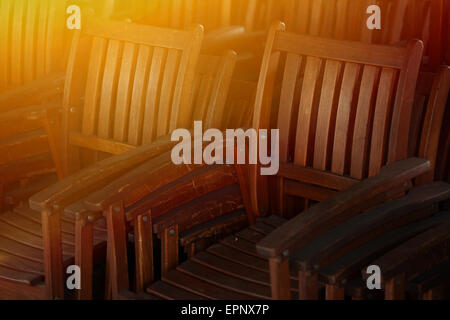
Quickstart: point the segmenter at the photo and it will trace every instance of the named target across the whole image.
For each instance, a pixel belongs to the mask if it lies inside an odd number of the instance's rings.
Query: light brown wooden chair
[[[85,21],[83,31],[75,33],[66,74],[61,126],[62,143],[53,155],[55,163],[67,178],[49,187],[30,199],[31,209],[26,205],[5,214],[1,225],[3,229],[0,239],[2,263],[2,270],[0,274],[1,290],[7,297],[32,298],[64,298],[64,266],[73,263],[75,257],[92,256],[95,248],[101,250],[102,242],[104,247],[105,234],[101,226],[85,230],[71,218],[64,218],[61,214],[66,207],[78,199],[107,183],[112,178],[141,162],[169,148],[171,144],[165,136],[176,128],[190,125],[193,111],[191,101],[193,78],[202,40],[203,30],[200,25],[189,31],[180,31],[107,21],[92,20]],[[107,157],[132,150],[138,145],[152,143],[151,147],[116,157]],[[91,247],[89,252],[89,242],[83,242],[87,231],[91,236]],[[105,158],[103,162],[90,166],[94,162]],[[101,261],[101,254],[94,256]]]

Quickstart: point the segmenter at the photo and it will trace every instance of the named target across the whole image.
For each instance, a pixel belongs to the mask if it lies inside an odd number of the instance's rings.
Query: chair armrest
[[[4,112],[12,110],[16,108],[39,103],[57,98],[61,96],[63,91],[65,78],[64,73],[56,73],[31,82],[19,87],[0,93],[0,112]]]
[[[118,178],[103,188],[91,194],[84,199],[84,203],[89,210],[97,212],[102,211],[118,201],[123,201],[125,206],[137,201],[151,194],[160,188],[169,184],[201,167],[201,165],[176,165],[171,161],[170,152],[165,153],[146,162],[134,169]]]
[[[448,260],[450,256],[450,220],[447,212],[447,221],[403,243],[373,262],[373,264],[379,266],[382,271],[382,282],[385,283],[399,274],[405,273],[407,278],[427,271],[432,266]],[[363,279],[366,280],[368,276],[366,273],[362,272]]]
[[[26,107],[22,107],[9,111],[0,114],[0,124],[3,123],[19,123],[25,120],[42,120],[50,117],[59,115],[61,110],[61,102],[50,102],[41,105],[37,105]]]
[[[402,160],[384,167],[378,175],[355,184],[349,188],[334,195],[314,206],[313,206],[300,215],[287,222],[257,244],[257,249],[260,254],[269,258],[277,258],[283,255],[288,256],[297,249],[305,244],[313,238],[327,231],[333,227],[360,212],[388,199],[393,196],[389,191],[406,183],[410,180],[426,172],[430,169],[430,164],[427,160],[416,158],[409,158],[411,159]]]
[[[307,271],[319,270],[333,261],[357,247],[369,241],[381,237],[384,241],[386,235],[393,231],[417,221],[423,221],[429,218],[435,213],[434,206],[445,200],[450,198],[450,185],[443,182],[436,182],[417,187],[409,191],[407,195],[391,201],[386,202],[378,206],[363,212],[339,225],[309,242],[304,246],[291,255],[291,260],[300,270]],[[369,255],[372,250],[366,249]]]
[[[137,202],[142,199],[149,196],[161,187],[168,186],[183,177],[207,165],[203,164],[183,164],[177,165],[172,162],[170,151],[142,164],[139,167],[132,170],[108,185],[104,188],[90,195],[84,199],[85,204],[88,209],[96,212],[101,211],[118,202],[121,201],[125,207]],[[229,141],[224,138],[222,146],[225,149]],[[190,140],[188,145],[194,146],[195,142]]]
[[[166,136],[149,145],[137,148],[126,153],[108,158],[80,171],[69,177],[53,185],[30,198],[30,207],[35,210],[59,210],[90,193],[103,187],[108,183],[122,175],[125,172],[152,158],[157,156],[169,150],[175,144],[170,141],[170,136]]]

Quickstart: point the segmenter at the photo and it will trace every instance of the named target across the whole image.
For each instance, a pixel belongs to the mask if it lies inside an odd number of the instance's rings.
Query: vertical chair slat
[[[161,88],[161,93],[158,116],[157,133],[156,131],[157,137],[160,137],[169,134],[170,119],[173,106],[174,99],[173,95],[175,88],[176,77],[176,73],[179,61],[180,56],[178,51],[174,49],[169,49],[167,56],[166,66],[163,77]]]
[[[23,61],[24,57],[23,38],[23,33],[25,17],[25,0],[16,0],[14,7],[14,17],[12,23],[12,31],[11,36],[14,41],[12,41],[11,54],[11,81],[13,85],[18,85],[22,84],[23,78]]]
[[[39,4],[37,0],[29,0],[28,3],[28,7],[26,19],[25,29],[24,46],[24,50],[26,53],[24,57],[24,81],[28,82],[34,79],[35,73],[35,61],[37,53],[36,50],[35,34],[36,32],[35,27],[38,16],[38,12]]]
[[[116,40],[110,40],[107,47],[104,75],[102,80],[100,101],[99,105],[98,136],[105,139],[110,138],[112,133],[114,114],[114,108],[116,100],[117,90],[117,76],[119,68],[120,58],[120,54],[122,46],[120,42]]]
[[[325,66],[323,85],[321,90],[321,94],[318,112],[317,125],[315,140],[313,167],[320,170],[327,170],[329,161],[331,158],[334,129],[337,109],[336,99],[338,91],[342,63],[337,61],[327,60]]]
[[[86,86],[85,97],[85,102],[83,110],[82,133],[89,135],[94,135],[96,133],[98,114],[98,100],[100,95],[102,74],[103,69],[102,68],[103,60],[107,42],[105,39],[99,38],[94,38],[91,51],[91,55],[89,65],[89,69]]]
[[[331,172],[342,175],[344,174],[349,164],[348,157],[351,144],[352,131],[354,119],[354,106],[357,99],[355,92],[358,88],[359,77],[361,69],[359,65],[352,63],[345,63],[341,88],[339,98],[335,130]]]
[[[0,61],[8,61],[10,54],[10,45],[11,15],[11,11],[13,7],[13,0],[5,0],[0,2]],[[0,87],[6,87],[8,83],[9,79],[9,71],[10,65],[6,64],[0,64]]]
[[[139,46],[136,68],[136,72],[133,81],[133,88],[131,100],[128,130],[128,143],[135,145],[140,145],[142,140],[142,135],[144,119],[143,120],[145,109],[145,97],[148,78],[148,73],[150,62],[151,52],[151,48],[144,46]]]
[[[37,41],[36,72],[36,76],[40,77],[45,75],[46,71],[45,67],[46,65],[46,56],[47,34],[49,31],[47,27],[48,25],[48,17],[49,19],[48,13],[50,6],[49,0],[44,0],[39,2],[39,13],[37,29]]]
[[[131,43],[126,43],[125,42],[120,70],[120,74],[117,86],[117,94],[116,105],[114,115],[114,120],[113,139],[120,142],[126,142],[128,130],[128,125],[132,88],[132,79],[135,67],[136,45]]]
[[[292,129],[291,129],[294,124],[292,120],[295,115],[294,112],[294,97],[297,84],[298,73],[299,73],[302,60],[301,56],[293,54],[288,54],[286,60],[280,98],[280,109],[278,115],[278,128],[286,129],[280,132],[280,161],[287,162],[289,155],[289,145],[291,137]]]
[[[369,176],[373,176],[377,174],[385,163],[385,159],[386,155],[388,139],[388,127],[391,114],[392,100],[394,93],[396,81],[396,74],[395,70],[384,68],[381,70],[380,83],[378,90],[374,114],[374,120],[371,141],[369,167]]]
[[[355,126],[352,143],[351,162],[351,167],[350,174],[352,178],[361,179],[366,176],[368,151],[372,126],[373,104],[376,95],[379,73],[379,69],[374,66],[369,66],[365,65],[363,69],[360,89],[355,121]]]
[[[147,91],[146,104],[145,102],[146,107],[144,115],[143,138],[143,143],[146,144],[152,142],[156,137],[157,120],[159,101],[160,97],[159,96],[160,88],[162,80],[162,72],[165,64],[166,56],[166,49],[156,47],[153,51],[153,55],[151,64],[149,77]]]
[[[319,89],[320,73],[322,64],[322,60],[320,58],[307,56],[306,61],[305,72],[302,86],[301,97],[298,116],[295,152],[295,163],[299,165],[306,166],[308,161],[308,158],[312,151],[313,146],[310,138],[314,127],[317,114],[315,108],[315,99]]]

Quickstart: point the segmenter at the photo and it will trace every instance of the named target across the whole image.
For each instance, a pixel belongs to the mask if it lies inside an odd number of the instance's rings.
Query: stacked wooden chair
[[[169,138],[163,138],[175,128],[190,126],[193,111],[191,107],[192,85],[202,39],[203,29],[199,26],[190,31],[178,31],[97,20],[86,23],[82,31],[75,34],[66,73],[61,126],[63,141],[52,157],[59,166],[63,176],[78,172],[50,187],[31,201],[32,210],[26,205],[2,215],[2,229],[0,240],[2,252],[1,292],[11,297],[44,298],[64,297],[64,272],[63,267],[73,263],[74,256],[86,255],[82,238],[85,234],[81,224],[77,226],[73,219],[65,219],[61,214],[65,208],[80,197],[105,184],[122,172],[133,166],[169,148],[171,144]],[[92,250],[86,254],[93,256],[94,247],[100,250],[106,235],[99,226],[89,230],[94,240]],[[151,146],[142,151],[135,151],[119,157],[107,157],[135,149],[137,145],[152,143]],[[93,161],[109,158],[90,168]],[[92,174],[101,172],[100,177]],[[101,259],[101,253],[94,257]]]
[[[130,168],[169,149],[173,145],[167,135],[175,128],[191,126],[191,120],[204,120],[206,125],[212,127],[221,127],[236,56],[235,52],[229,51],[221,56],[201,55],[198,65],[196,65],[202,38],[202,27],[197,27],[192,31],[179,31],[119,23],[92,20],[82,32],[76,34],[69,59],[63,105],[63,156],[54,160],[60,161],[65,175],[78,171],[57,183],[45,189],[30,200],[31,209],[24,205],[2,216],[2,222],[9,230],[5,235],[9,243],[17,247],[2,256],[3,273],[0,277],[7,297],[16,297],[12,288],[25,287],[22,298],[63,297],[64,280],[63,267],[74,262],[82,269],[82,289],[78,294],[79,298],[92,298],[92,266],[103,261],[105,239],[101,221],[97,221],[78,205],[77,199],[102,186]],[[20,254],[25,262],[34,261],[24,267],[16,256]],[[141,144],[151,145],[141,149],[133,150]],[[66,208],[67,218],[60,215]],[[110,157],[124,152],[121,156]]]
[[[257,172],[258,168],[219,166],[211,167],[186,165],[175,166],[163,161],[152,160],[83,200],[92,211],[104,212],[108,222],[108,242],[110,253],[111,284],[114,298],[160,298],[179,299],[204,298],[223,299],[286,298],[295,297],[306,298],[317,297],[318,284],[317,273],[297,272],[289,267],[289,258],[295,261],[297,251],[319,236],[363,212],[385,205],[399,211],[414,208],[408,201],[420,202],[423,210],[448,198],[449,187],[444,184],[428,185],[413,191],[398,204],[392,201],[412,188],[411,180],[429,172],[430,164],[427,160],[408,158],[408,136],[415,85],[421,62],[423,46],[419,40],[410,42],[407,48],[366,45],[361,43],[333,41],[286,33],[282,24],[275,24],[269,35],[256,98],[256,106],[253,127],[270,128],[272,106],[278,113],[276,128],[280,128],[280,170],[277,176],[275,203],[269,208],[267,192]],[[178,265],[178,246],[212,235],[218,230],[234,225],[230,222],[245,214],[252,226],[224,239],[204,252],[195,254],[197,247],[191,248],[189,260]],[[135,288],[137,292],[147,291],[148,295],[132,295],[129,290],[129,283],[125,226],[128,222],[134,224],[135,240]],[[162,280],[153,283],[153,231],[161,240]],[[296,202],[288,201],[291,197],[301,197],[305,212],[287,222],[282,216]],[[442,97],[438,82],[429,103],[434,107]],[[423,211],[407,220],[399,220],[400,225],[428,216]],[[283,75],[280,93],[275,93],[277,74],[281,71]],[[236,206],[238,196],[233,189],[237,183],[240,188],[243,206]],[[211,182],[214,170],[217,178]],[[435,226],[436,218],[430,225]]]
[[[6,207],[16,197],[15,193],[7,195],[10,199],[4,199],[4,194],[19,184],[29,194],[37,189],[32,184],[34,178],[44,176],[49,181],[55,181],[54,168],[49,152],[54,150],[59,106],[57,101],[61,98],[64,78],[63,73],[67,40],[70,35],[65,27],[65,1],[45,0],[18,1],[2,0],[0,4],[0,80],[0,149],[3,155],[0,161],[0,213],[4,203]],[[14,161],[13,169],[9,164]]]
[[[39,1],[21,1],[1,0],[0,5],[1,10],[0,45],[0,58],[3,63],[0,68],[0,92],[23,85],[32,81],[49,75],[57,71],[62,71],[64,66],[64,41],[65,9],[65,1],[53,1],[49,0]]]

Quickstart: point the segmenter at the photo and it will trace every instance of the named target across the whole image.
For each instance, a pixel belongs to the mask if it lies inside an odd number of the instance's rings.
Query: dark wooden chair
[[[88,229],[92,237],[91,250],[86,253],[85,234],[82,224],[76,224],[74,219],[64,218],[61,214],[66,207],[81,197],[105,184],[119,173],[125,171],[130,167],[171,147],[171,143],[166,136],[176,127],[190,126],[193,111],[191,101],[193,78],[202,40],[203,28],[199,26],[190,31],[181,31],[105,21],[86,21],[82,31],[75,34],[66,73],[61,125],[62,141],[53,155],[54,161],[61,169],[62,175],[69,177],[49,187],[29,200],[32,210],[26,205],[7,213],[1,223],[3,230],[0,242],[3,248],[15,248],[1,252],[3,268],[0,277],[2,292],[28,298],[64,298],[64,266],[73,263],[75,257],[93,255],[94,247],[100,250],[106,234],[98,227]],[[131,152],[122,156],[108,158],[108,154],[116,155],[155,141],[146,150]],[[105,158],[103,162],[90,166],[94,162]],[[93,179],[93,172],[101,174]],[[72,174],[83,167],[88,168]],[[23,261],[32,261],[25,265]],[[96,258],[101,259],[100,253]]]
[[[269,128],[272,104],[279,113],[280,145],[279,199],[276,213],[284,213],[284,195],[296,195],[316,201],[327,199],[338,191],[346,189],[365,178],[375,176],[385,164],[406,158],[408,150],[406,136],[399,132],[409,132],[408,120],[412,106],[412,98],[420,64],[422,47],[420,42],[411,42],[407,48],[395,48],[326,40],[282,32],[284,25],[278,23],[270,32],[258,88],[253,127],[258,128]],[[140,215],[147,215],[146,221],[162,239],[162,259],[163,281],[191,291],[197,290],[194,277],[204,283],[208,277],[205,270],[184,271],[196,256],[177,267],[180,234],[199,234],[215,227],[214,219],[223,221],[245,208],[249,222],[253,224],[256,216],[266,216],[265,195],[258,199],[256,195],[265,193],[257,182],[256,167],[250,180],[245,169],[238,166],[233,179],[220,178],[199,190],[186,190],[188,185],[202,181],[209,168],[199,168],[196,176],[196,168],[192,166],[171,166],[151,161],[86,199],[85,204],[93,210],[102,211],[108,216],[110,240],[112,244],[110,264],[113,271],[113,291],[117,297],[126,286],[126,267],[123,228],[125,221],[138,221]],[[374,205],[410,188],[410,184],[404,183],[429,169],[426,161],[412,159],[385,170],[381,176],[361,183],[371,189],[375,183],[378,189],[363,204]],[[245,251],[257,256],[254,244],[261,239],[251,238],[255,225],[243,232]],[[289,275],[289,267],[283,259],[281,268],[275,257],[269,260],[272,269],[278,267],[280,274]],[[241,206],[235,206],[236,199],[230,186],[239,183],[242,194]],[[137,264],[141,269],[137,274],[151,270],[148,252],[142,257],[146,262]],[[284,70],[280,95],[274,91],[277,73]],[[282,297],[279,285],[273,281],[273,298]],[[186,272],[192,281],[167,280],[169,276],[175,274],[186,279]],[[162,202],[179,188],[184,194],[175,200],[173,196]],[[148,286],[149,276],[137,288]],[[230,286],[240,282],[236,280],[227,284],[228,298]],[[205,210],[199,210],[196,203],[204,203]],[[158,175],[165,176],[157,181],[150,177]],[[254,295],[246,293],[248,297],[262,297],[260,293]],[[289,236],[275,232],[280,239]],[[272,225],[272,229],[263,231],[268,235],[276,226]],[[180,214],[192,211],[192,217]],[[223,283],[231,281],[230,277],[225,277]],[[298,122],[297,136],[293,133]],[[346,140],[349,147],[341,147]],[[332,199],[322,205],[333,204]],[[262,228],[271,222],[262,222]],[[148,239],[152,235],[139,235]],[[274,278],[279,273],[271,271]],[[239,242],[239,232],[235,238]],[[352,130],[347,129],[350,122]],[[295,162],[286,163],[295,158]],[[270,292],[268,286],[264,292]]]

